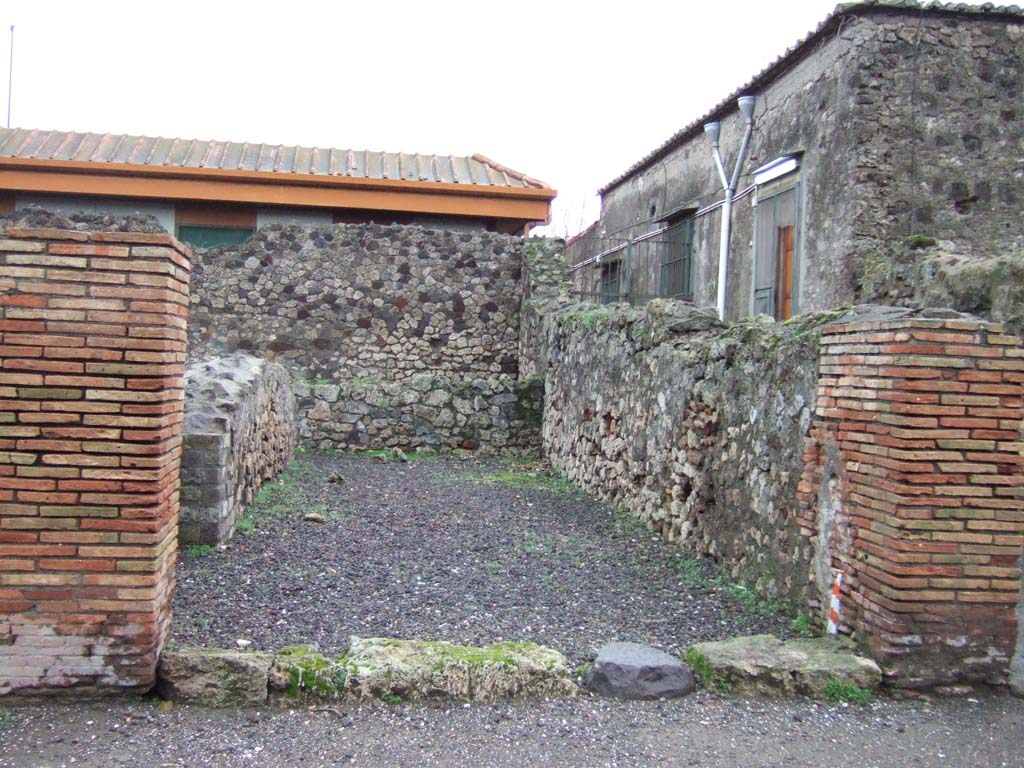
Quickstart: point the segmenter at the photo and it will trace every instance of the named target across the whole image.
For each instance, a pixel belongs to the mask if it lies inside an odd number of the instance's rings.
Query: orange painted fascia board
[[[175,206],[175,225],[198,226],[246,227],[254,229],[257,227],[257,213],[255,208],[248,206],[238,206],[180,203]]]
[[[356,208],[542,221],[548,219],[550,202],[557,193],[552,189],[495,187],[480,185],[298,174],[64,161],[48,161],[19,158],[0,158],[0,189],[42,193],[93,195],[180,200],[198,200],[305,207]]]

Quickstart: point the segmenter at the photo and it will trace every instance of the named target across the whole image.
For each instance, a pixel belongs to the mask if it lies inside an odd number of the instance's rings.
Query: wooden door
[[[777,228],[777,258],[775,295],[776,299],[775,316],[777,320],[787,320],[792,316],[793,294],[793,280],[795,229],[794,225],[790,225]]]

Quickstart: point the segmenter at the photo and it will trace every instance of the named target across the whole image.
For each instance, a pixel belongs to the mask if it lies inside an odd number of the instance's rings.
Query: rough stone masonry
[[[786,324],[756,319],[726,327],[710,314],[676,302],[655,301],[643,308],[578,304],[554,295],[525,303],[526,323],[536,346],[529,365],[546,373],[544,448],[553,465],[582,486],[623,507],[684,548],[714,556],[731,575],[750,585],[763,598],[816,614],[822,624],[836,574],[843,576],[840,628],[870,650],[890,682],[906,687],[958,681],[1009,682],[1010,666],[1021,668],[1016,607],[1020,600],[1024,512],[1021,431],[1024,358],[1019,338],[1005,333],[1002,326],[948,311],[922,312],[883,307],[801,316]]]
[[[265,481],[277,476],[292,460],[297,440],[295,405],[287,372],[280,366],[242,353],[190,365],[185,373],[186,402],[182,459],[182,503],[179,539],[183,544],[220,544],[230,538],[237,520]]]
[[[458,232],[394,226],[338,225],[320,228],[269,226],[240,246],[201,252],[193,277],[192,315],[189,327],[192,359],[201,360],[239,350],[281,363],[290,373],[298,407],[300,436],[306,444],[316,447],[406,448],[503,450],[537,445],[541,400],[539,387],[517,383],[520,303],[523,289],[524,240],[487,232]]]

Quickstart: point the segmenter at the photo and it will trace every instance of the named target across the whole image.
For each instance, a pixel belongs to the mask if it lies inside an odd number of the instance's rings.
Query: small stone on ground
[[[696,686],[694,676],[689,667],[678,659],[656,648],[636,643],[616,642],[604,646],[600,651],[584,682],[585,687],[601,695],[624,699],[652,700],[662,698],[677,698],[693,692]]]

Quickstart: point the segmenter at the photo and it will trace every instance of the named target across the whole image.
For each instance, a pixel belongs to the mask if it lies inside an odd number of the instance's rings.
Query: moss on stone
[[[906,239],[907,246],[911,249],[920,249],[932,247],[937,245],[937,239],[925,235],[915,234],[917,235],[912,235]]]
[[[482,647],[459,645],[444,641],[404,640],[385,638],[363,639],[352,637],[348,662],[352,694],[365,698],[380,698],[384,695],[394,694],[410,700],[444,696],[464,700],[493,701],[499,699],[537,696],[572,695],[576,690],[564,658],[559,652],[530,642],[505,641]]]
[[[616,313],[612,307],[601,305],[596,305],[589,308],[570,311],[565,314],[565,318],[570,321],[581,325],[587,328],[592,328],[598,325],[606,323],[612,319]]]
[[[302,693],[312,693],[319,697],[333,698],[339,696],[343,692],[348,676],[347,655],[343,655],[335,660],[330,660],[311,646],[305,645],[283,647],[277,654],[274,663],[275,670],[287,676],[288,680],[287,695],[297,699]]]
[[[895,275],[895,271],[892,254],[879,251],[870,251],[861,257],[858,273],[858,295],[864,300],[875,299],[886,294],[891,288]]]

